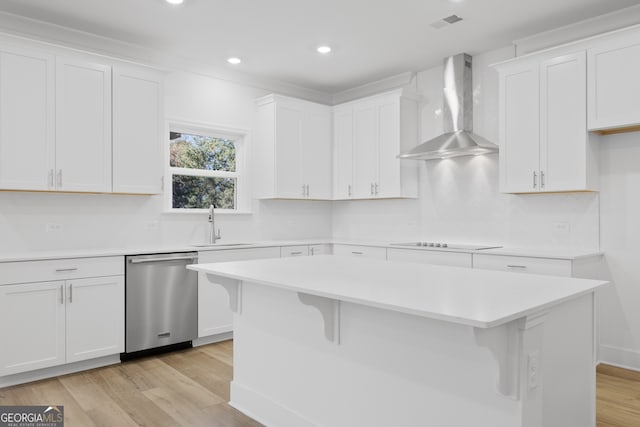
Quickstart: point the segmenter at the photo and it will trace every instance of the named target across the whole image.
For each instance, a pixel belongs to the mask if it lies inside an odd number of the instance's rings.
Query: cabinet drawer
[[[333,252],[334,255],[349,256],[357,256],[380,259],[385,259],[386,261],[387,252],[386,248],[378,247],[365,246],[349,245],[334,245]]]
[[[124,275],[124,257],[120,256],[114,256],[112,257],[80,258],[14,262],[0,263],[0,285],[24,283],[92,277],[119,275]]]
[[[309,247],[306,245],[300,245],[298,246],[289,246],[281,247],[281,257],[309,256]]]
[[[551,275],[567,277],[571,277],[572,273],[572,266],[570,260],[564,260],[544,258],[536,258],[512,256],[486,255],[484,254],[473,254],[473,267],[475,268],[525,273],[534,274]]]
[[[471,268],[472,264],[472,255],[467,253],[452,252],[425,250],[393,249],[387,249],[387,260],[392,261],[397,261],[419,263],[441,265],[455,266]]]
[[[218,262],[224,262],[248,260],[274,258],[280,258],[280,247],[267,247],[265,248],[258,248],[238,249],[222,250],[200,251],[198,253],[198,263],[202,264]]]

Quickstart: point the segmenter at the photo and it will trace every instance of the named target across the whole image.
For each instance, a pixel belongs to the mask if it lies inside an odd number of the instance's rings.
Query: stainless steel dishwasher
[[[186,269],[186,265],[197,263],[197,252],[177,253],[126,256],[126,336],[125,353],[120,357],[124,359],[146,354],[161,347],[165,350],[181,346],[191,346],[191,341],[197,337],[198,329],[197,323],[198,295],[197,272]]]

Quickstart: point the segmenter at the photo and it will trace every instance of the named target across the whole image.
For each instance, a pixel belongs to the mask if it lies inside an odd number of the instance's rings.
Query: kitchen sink
[[[195,244],[190,246],[194,247],[198,247],[196,248],[203,247],[219,247],[240,246],[245,246],[252,245],[252,243],[214,243],[210,244]]]

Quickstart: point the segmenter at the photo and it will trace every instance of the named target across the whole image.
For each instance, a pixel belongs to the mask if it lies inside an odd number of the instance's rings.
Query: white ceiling
[[[508,45],[514,40],[626,7],[638,4],[638,0],[317,0],[185,0],[184,5],[174,6],[160,0],[1,0],[0,10],[11,13],[135,44],[216,67],[233,68],[225,60],[232,55],[243,59],[237,70],[259,77],[277,80],[328,93],[334,93],[408,71],[418,71],[440,64],[445,56],[463,52],[473,54]],[[430,24],[451,14],[460,15],[464,21],[439,29],[433,29]],[[324,57],[314,50],[321,44],[330,44],[334,52]]]

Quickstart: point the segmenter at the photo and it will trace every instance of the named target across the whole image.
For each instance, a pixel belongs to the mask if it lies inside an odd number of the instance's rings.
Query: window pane
[[[235,172],[236,168],[236,152],[235,145],[233,140],[184,133],[170,132],[170,166],[184,168],[210,170]]]
[[[199,208],[208,209],[211,204],[220,209],[235,209],[236,199],[236,178],[225,178],[203,177],[179,175],[174,175],[172,184],[173,190],[173,208]]]

